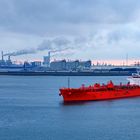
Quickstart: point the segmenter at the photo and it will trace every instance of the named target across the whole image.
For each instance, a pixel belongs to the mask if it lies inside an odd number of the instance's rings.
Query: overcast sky
[[[2,50],[6,53],[14,53],[22,51],[23,52],[30,52],[26,55],[13,56],[14,59],[21,59],[25,60],[36,59],[41,59],[43,55],[47,55],[48,50],[62,50],[61,52],[52,54],[54,58],[59,59],[67,58],[68,59],[89,59],[96,60],[98,59],[103,60],[124,59],[128,53],[129,58],[140,59],[140,1],[138,0],[0,0],[0,50]],[[30,53],[32,49],[34,51]]]

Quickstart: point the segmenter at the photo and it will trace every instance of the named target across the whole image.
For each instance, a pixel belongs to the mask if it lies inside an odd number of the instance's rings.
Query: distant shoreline
[[[104,71],[83,72],[70,71],[72,72],[66,71],[56,71],[58,72],[51,71],[41,72],[25,71],[9,71],[7,72],[0,72],[0,75],[4,75],[19,76],[131,76],[133,72],[127,71],[106,71],[108,72]]]

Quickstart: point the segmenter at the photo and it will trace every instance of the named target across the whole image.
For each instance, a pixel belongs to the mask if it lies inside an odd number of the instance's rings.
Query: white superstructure
[[[130,84],[133,85],[140,85],[140,72],[136,72],[138,73],[133,73],[132,76],[127,78],[128,81],[129,79]]]

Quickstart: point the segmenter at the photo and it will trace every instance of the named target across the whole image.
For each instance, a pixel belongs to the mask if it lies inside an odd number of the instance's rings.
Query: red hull
[[[131,86],[126,85],[124,86],[115,86],[112,88],[103,87],[97,88],[92,87],[76,88],[78,89],[70,88],[64,88],[60,89],[60,95],[62,95],[65,102],[66,101],[82,101],[99,100],[103,100],[114,99],[130,97],[140,96],[140,86],[136,86],[136,85]]]

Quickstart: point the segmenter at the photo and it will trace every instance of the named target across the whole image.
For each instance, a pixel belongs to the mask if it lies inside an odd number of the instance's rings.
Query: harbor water
[[[64,104],[63,101],[62,96],[59,96],[59,88],[68,86],[68,77],[58,76],[59,77],[47,76],[0,76],[0,140],[125,140],[130,140],[139,139],[140,135],[140,97],[131,98],[114,100],[102,101],[91,101],[74,103]],[[78,87],[82,84],[91,85],[96,82],[105,83],[111,79],[115,84],[124,83],[128,82],[125,76],[117,76],[109,77],[111,76],[102,77],[90,76],[88,77],[85,76],[81,77],[70,77],[70,87]]]

